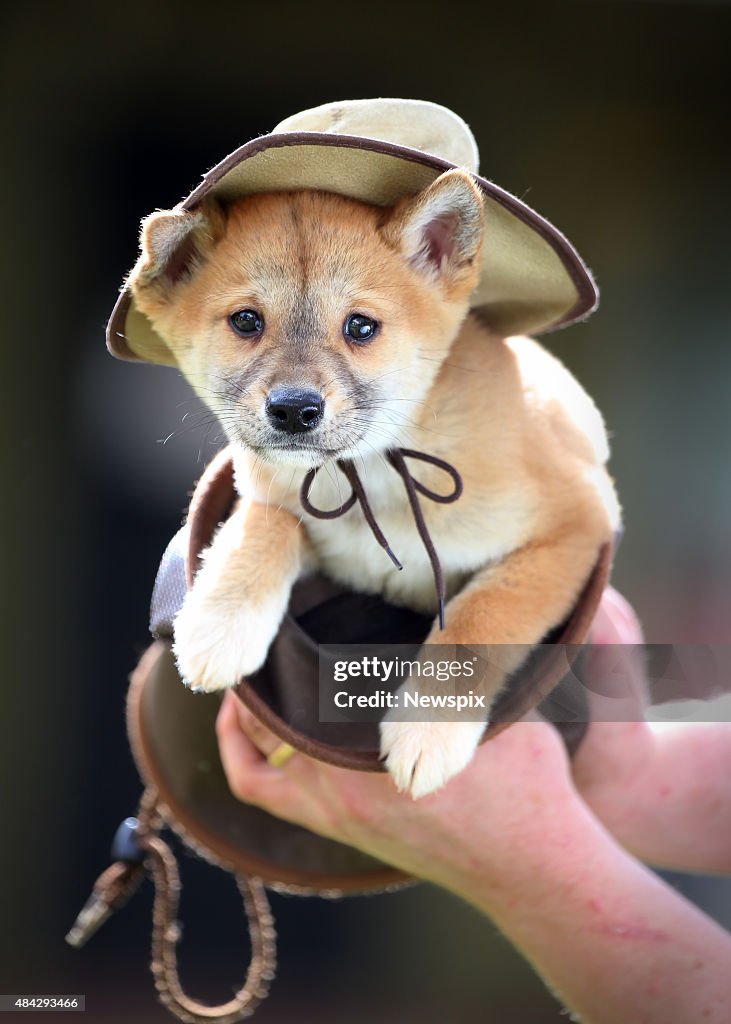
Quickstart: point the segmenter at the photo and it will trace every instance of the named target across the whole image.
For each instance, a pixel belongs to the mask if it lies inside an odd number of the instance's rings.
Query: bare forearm
[[[456,886],[464,897],[488,914],[522,952],[561,999],[585,1024],[611,1024],[632,1018],[633,1024],[695,1024],[700,1021],[720,1024],[731,1019],[731,936],[621,849],[579,805],[570,817],[562,820],[565,842],[543,846],[544,860],[541,870],[496,885],[479,878]]]
[[[571,783],[565,752],[554,728],[543,723],[520,722],[480,748],[470,766],[443,789],[419,801],[397,793],[390,780],[376,773],[347,772],[296,754],[281,772],[272,767],[264,756],[279,744],[232,696],[222,706],[218,727],[222,759],[233,792],[241,798],[450,889],[488,915],[535,967],[545,981],[586,1024],[726,1024],[731,1017],[731,937],[619,847],[578,797]]]
[[[726,873],[731,872],[731,723],[679,723],[653,730],[648,726],[597,723],[593,727],[594,745],[586,754],[594,763],[577,765],[576,780],[582,796],[618,841],[637,856],[650,863],[676,869]],[[633,762],[631,747],[645,747],[645,753]]]

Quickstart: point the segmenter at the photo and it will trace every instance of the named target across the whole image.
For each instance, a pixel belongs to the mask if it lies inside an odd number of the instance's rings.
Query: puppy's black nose
[[[291,434],[308,431],[316,427],[322,418],[324,409],[324,401],[320,395],[314,391],[292,388],[283,388],[272,391],[266,401],[266,413],[271,425],[277,429]]]

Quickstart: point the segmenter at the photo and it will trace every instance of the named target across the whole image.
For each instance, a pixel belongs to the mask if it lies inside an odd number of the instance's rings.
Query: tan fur
[[[327,194],[309,192],[252,196],[235,202],[225,213],[212,205],[192,214],[153,215],[164,237],[163,216],[174,217],[168,239],[157,237],[153,253],[147,226],[142,255],[129,280],[138,306],[149,318],[199,395],[217,413],[234,447],[241,507],[219,533],[176,624],[176,652],[183,677],[207,690],[231,684],[260,665],[284,615],[291,583],[314,566],[353,587],[423,611],[435,612],[433,577],[398,477],[380,455],[394,445],[426,451],[456,465],[464,479],[464,496],[453,506],[423,501],[424,513],[443,566],[449,594],[446,632],[435,625],[426,643],[534,645],[569,612],[603,544],[619,525],[619,506],[605,466],[608,450],[603,422],[590,398],[557,360],[530,338],[498,338],[467,314],[469,294],[475,285],[481,234],[481,200],[468,175],[452,170],[419,196],[388,211]],[[435,789],[469,762],[485,723],[389,723],[382,725],[382,749],[396,782],[417,796]],[[406,568],[399,574],[378,550],[358,507],[334,522],[303,516],[298,491],[306,470],[339,457],[356,458],[377,520]],[[325,396],[325,420],[309,435],[295,435],[296,447],[283,451],[264,417],[264,401],[273,387],[310,387]],[[348,487],[336,469],[326,465],[317,475],[311,498],[321,508],[341,503]],[[367,346],[349,346],[342,334],[343,320],[356,311],[381,322],[380,334]],[[226,318],[244,307],[263,313],[265,330],[255,342],[235,335]],[[181,244],[180,218],[190,217],[188,275],[167,277],[165,258]],[[415,463],[416,477],[438,491],[449,487],[439,469]],[[503,683],[504,674],[490,683],[490,701]],[[430,230],[438,241],[436,260],[427,243]]]

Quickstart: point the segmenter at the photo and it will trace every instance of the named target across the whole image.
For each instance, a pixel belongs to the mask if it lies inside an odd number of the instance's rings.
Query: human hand
[[[334,839],[351,844],[403,870],[451,889],[489,915],[575,1013],[593,1024],[608,1024],[630,1018],[654,1023],[705,1019],[722,1024],[731,1010],[727,981],[731,938],[673,890],[625,853],[593,817],[572,786],[565,749],[554,728],[544,722],[519,722],[480,747],[469,766],[439,791],[416,801],[397,790],[388,774],[347,771],[296,754],[280,770],[265,759],[280,746],[279,739],[257,722],[232,693],[225,694],[217,724],[222,761],[232,790],[240,799]]]
[[[398,792],[389,774],[351,771],[319,762],[298,753],[281,769],[272,767],[266,759],[280,744],[279,739],[254,718],[233,693],[225,694],[217,724],[221,758],[232,792],[240,799],[325,836],[356,847],[407,872],[435,882],[469,897],[479,875],[479,884],[497,897],[540,869],[549,848],[565,851],[576,819],[585,814],[571,782],[565,750],[554,728],[540,721],[519,722],[479,748],[471,764],[441,790],[417,800]]]

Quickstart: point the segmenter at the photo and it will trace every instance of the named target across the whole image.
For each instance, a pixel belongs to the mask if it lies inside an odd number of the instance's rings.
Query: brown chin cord
[[[462,478],[456,469],[444,460],[428,454],[410,449],[397,448],[386,451],[386,458],[402,478],[414,519],[423,544],[431,563],[437,596],[440,628],[445,629],[445,585],[440,561],[427,527],[418,497],[419,493],[433,501],[444,504],[452,503],[461,496],[463,489]],[[351,460],[337,460],[336,465],[348,480],[351,486],[351,494],[340,506],[331,510],[318,509],[310,503],[309,494],[319,467],[309,470],[303,481],[300,494],[301,503],[306,512],[314,517],[322,519],[333,519],[344,515],[358,502],[362,509],[366,521],[376,540],[385,551],[398,570],[404,567],[394,553],[376,520],[355,466]],[[416,459],[433,465],[447,473],[454,481],[454,490],[445,496],[427,488],[412,476],[405,461],[405,457]]]
[[[148,787],[143,794],[136,818],[127,818],[119,828],[113,847],[114,862],[98,878],[91,895],[65,939],[77,949],[88,940],[112,913],[124,905],[140,884],[147,868],[152,877],[155,888],[152,943],[152,970],[160,1001],[185,1024],[235,1024],[249,1016],[266,996],[276,968],[275,930],[264,885],[259,879],[235,875],[249,925],[251,958],[244,982],[228,1002],[212,1007],[186,995],[178,976],[176,947],[181,934],[177,916],[180,882],[176,859],[170,847],[159,835],[164,823],[158,809],[159,797],[154,787]]]

